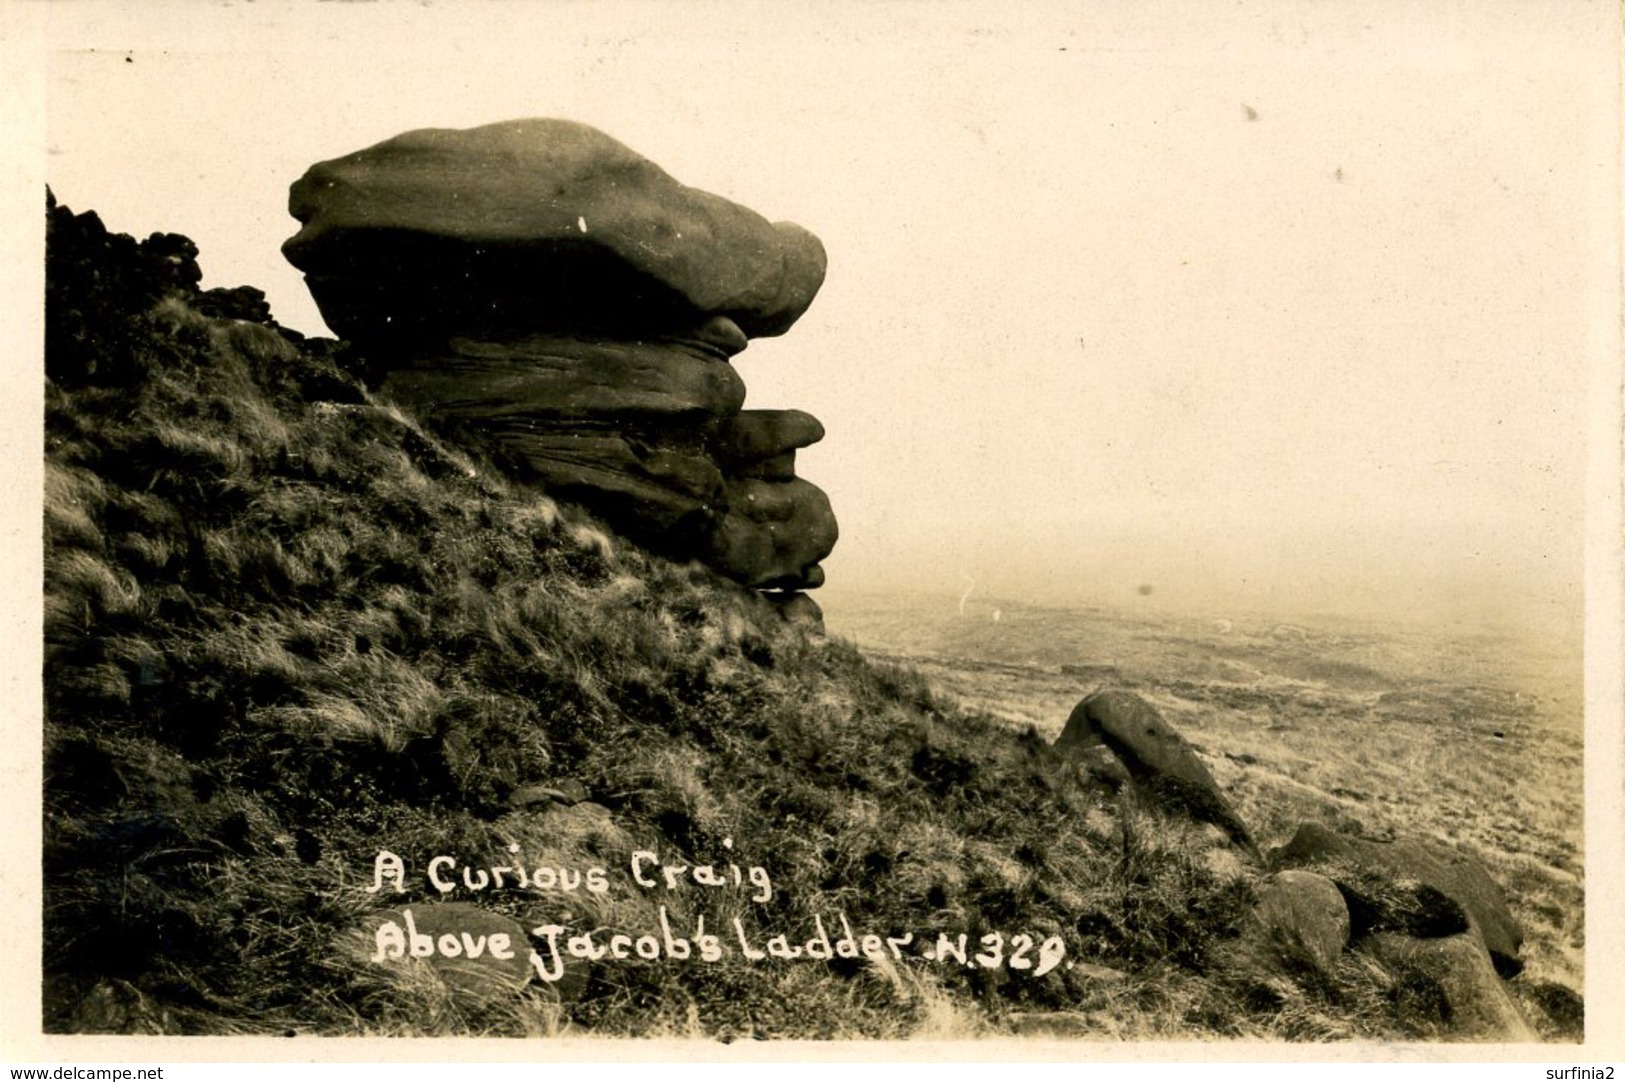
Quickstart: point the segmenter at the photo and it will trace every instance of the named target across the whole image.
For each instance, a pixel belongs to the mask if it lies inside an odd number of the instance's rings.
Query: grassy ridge
[[[45,1010],[47,1027],[203,1033],[552,1034],[839,1037],[1002,1032],[1016,1016],[1065,1012],[1087,1033],[1115,1036],[1425,1037],[1404,993],[1355,954],[1334,979],[1294,979],[1236,947],[1256,878],[1208,832],[1115,803],[1033,737],[934,696],[923,678],[786,625],[762,602],[702,568],[653,558],[434,436],[363,388],[343,347],[277,328],[254,290],[200,292],[191,243],[168,235],[139,244],[56,207],[51,210],[47,349]],[[366,890],[381,847],[411,863],[407,904],[437,898],[420,873],[433,854],[479,866],[518,851],[529,866],[605,867],[622,877],[607,894],[454,893],[516,920],[648,932],[663,904],[678,924],[742,922],[755,936],[803,939],[838,912],[869,933],[1060,935],[1073,962],[1041,978],[913,959],[896,964],[727,959],[708,966],[634,960],[593,965],[567,993],[536,984],[503,1001],[470,1004],[414,966],[373,965],[358,927],[380,901]],[[760,864],[775,884],[770,902],[692,885],[665,893],[629,889],[623,873],[636,850],[678,863]],[[572,807],[524,804],[526,787],[581,786],[590,800]]]

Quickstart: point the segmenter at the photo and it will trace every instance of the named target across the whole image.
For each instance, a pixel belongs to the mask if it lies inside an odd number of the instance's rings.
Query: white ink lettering
[[[373,885],[367,889],[367,893],[376,893],[381,890],[385,874],[392,875],[395,881],[394,892],[400,893],[405,891],[405,869],[404,862],[400,856],[387,850],[380,850],[375,858],[374,879]]]
[[[985,968],[996,968],[1002,964],[1004,959],[1003,948],[1005,939],[1001,933],[994,932],[989,934],[982,936],[980,942],[987,950],[974,956],[974,960]]]
[[[1040,948],[1040,958],[1038,967],[1032,972],[1034,977],[1041,976],[1055,968],[1065,957],[1065,944],[1060,936],[1052,936],[1045,939]]]
[[[634,881],[645,888],[652,888],[658,885],[657,881],[645,877],[642,873],[642,864],[658,864],[658,855],[648,851],[636,851],[631,856],[631,874]]]
[[[752,947],[748,941],[740,919],[736,917],[732,920],[740,942],[742,955],[748,959],[761,959],[766,957],[765,953]]]
[[[437,856],[429,863],[427,875],[432,885],[441,893],[447,893],[453,890],[455,885],[452,881],[439,877],[438,869],[443,865],[447,867],[455,867],[456,860],[449,856]]]
[[[384,921],[375,934],[375,953],[371,961],[380,962],[386,958],[399,958],[404,956],[406,949],[406,941],[401,927],[393,921]]]
[[[688,940],[674,937],[666,907],[661,905],[658,909],[658,915],[667,956],[679,959],[688,959],[692,953],[691,946]]]
[[[815,914],[816,935],[805,944],[805,951],[808,957],[823,960],[833,958],[833,949],[820,917]]]
[[[939,936],[934,956],[939,960],[946,961],[952,958],[965,965],[969,964],[967,953],[967,937],[965,933],[960,934],[956,943],[950,940],[947,933],[943,932]]]
[[[701,960],[708,962],[715,962],[721,959],[723,954],[718,936],[704,932],[704,918],[703,914],[698,917],[694,942],[699,947]]]
[[[551,969],[546,966],[538,952],[534,948],[529,955],[533,967],[541,980],[551,983],[558,981],[562,977],[564,969],[562,957],[558,949],[557,937],[566,930],[561,926],[549,924],[532,928],[532,935],[541,937],[545,940],[553,962]]]

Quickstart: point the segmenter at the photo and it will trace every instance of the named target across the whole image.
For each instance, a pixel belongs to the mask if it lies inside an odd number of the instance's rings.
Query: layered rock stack
[[[803,314],[821,285],[827,260],[818,238],[793,223],[774,223],[720,197],[684,186],[647,160],[591,126],[538,118],[457,130],[417,130],[310,169],[291,189],[290,211],[304,226],[282,249],[305,277],[328,326],[360,349],[383,392],[437,426],[477,441],[560,498],[587,507],[626,535],[670,556],[701,561],[778,602],[789,617],[816,617],[817,607],[799,591],[818,586],[838,531],[826,496],[794,473],[794,452],[823,438],[822,425],[802,411],[742,410],[746,387],[730,361],[754,337],[781,335]]]

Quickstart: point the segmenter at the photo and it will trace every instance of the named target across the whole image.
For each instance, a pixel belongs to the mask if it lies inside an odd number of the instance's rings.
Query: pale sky
[[[1596,313],[1617,310],[1618,85],[1610,7],[1589,2],[1489,3],[1066,4],[616,4],[51,5],[46,14],[46,176],[61,201],[134,235],[175,230],[199,242],[206,284],[262,287],[279,321],[312,334],[328,333],[278,245],[295,231],[285,194],[306,167],[416,127],[465,127],[522,116],[562,116],[596,125],[688,183],[813,230],[829,250],[829,279],[807,315],[781,340],[758,340],[737,360],[754,407],[804,407],[825,422],[827,440],[800,455],[798,472],[829,492],[843,535],[827,566],[832,590],[906,584],[957,593],[968,575],[986,594],[1063,601],[1133,597],[1144,582],[1170,603],[1469,615],[1482,609],[1579,616],[1589,384],[1611,345]]]

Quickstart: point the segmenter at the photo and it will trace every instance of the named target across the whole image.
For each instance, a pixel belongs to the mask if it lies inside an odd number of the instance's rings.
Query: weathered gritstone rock
[[[1093,779],[1101,783],[1115,793],[1133,780],[1121,761],[1105,744],[1070,745],[1065,753]]]
[[[810,588],[823,584],[823,572],[818,562],[832,550],[838,529],[826,495],[814,485],[799,478],[776,482],[753,480],[728,481],[724,486],[727,508],[712,537],[707,560],[757,589],[787,589]]]
[[[1406,837],[1388,843],[1344,836],[1316,823],[1303,823],[1288,843],[1271,851],[1268,859],[1273,868],[1325,867],[1330,871],[1339,865],[1398,882],[1414,882],[1460,908],[1472,930],[1485,945],[1499,973],[1511,978],[1524,968],[1519,952],[1523,938],[1523,929],[1511,913],[1501,888],[1476,860],[1444,846]],[[1332,872],[1347,895],[1361,893],[1361,887]],[[1453,925],[1441,929],[1446,935],[1461,930]]]
[[[716,458],[728,476],[724,486],[726,509],[713,533],[710,560],[760,589],[807,589],[821,585],[824,577],[819,563],[833,548],[839,531],[827,497],[820,489],[794,475],[794,452],[823,439],[824,427],[810,415],[800,410],[752,410],[739,412],[729,419],[715,439]],[[795,610],[781,608],[788,618]]]
[[[795,451],[824,436],[817,420],[798,410],[742,410],[746,388],[730,361],[755,336],[782,334],[805,311],[822,284],[826,262],[819,240],[798,226],[771,222],[720,197],[688,188],[604,133],[571,121],[517,120],[463,131],[422,129],[311,168],[290,191],[290,211],[303,225],[283,251],[303,272],[328,325],[360,347],[381,391],[447,433],[479,444],[560,499],[586,506],[622,533],[676,558],[697,558],[752,588],[796,591],[818,586],[838,532],[825,494],[794,474]],[[787,616],[807,608],[780,605]]]
[[[618,141],[586,125],[558,119],[523,119],[463,130],[425,129],[406,133],[348,156],[315,165],[291,188],[290,213],[304,225],[282,250],[305,273],[324,316],[336,332],[358,343],[395,336],[403,324],[419,330],[450,326],[463,330],[507,327],[672,325],[699,314],[727,316],[751,337],[781,334],[806,310],[822,283],[827,259],[817,238],[793,223],[774,223],[719,196],[686,187]]]
[[[1403,989],[1415,992],[1418,984],[1428,985],[1442,1001],[1439,1020],[1452,1036],[1465,1040],[1521,1042],[1535,1041],[1537,1036],[1500,977],[1481,941],[1476,936],[1462,935],[1433,939],[1422,939],[1386,932],[1368,937],[1364,947],[1386,967]]]
[[[533,336],[500,341],[449,340],[441,349],[420,357],[403,357],[393,365],[384,385],[393,397],[471,421],[513,419],[613,423],[628,427],[671,428],[693,434],[696,443],[707,439],[731,416],[738,413],[745,397],[745,384],[725,356],[693,342],[622,341],[560,336]]]
[[[1299,952],[1323,974],[1332,974],[1350,937],[1350,917],[1345,901],[1335,884],[1323,876],[1310,872],[1288,869],[1271,876],[1260,888],[1251,924],[1251,934],[1262,936],[1267,943]]]
[[[1162,806],[1184,812],[1196,820],[1217,825],[1248,853],[1260,856],[1249,831],[1230,806],[1212,775],[1185,739],[1149,703],[1133,692],[1116,690],[1097,692],[1076,705],[1055,745],[1055,749],[1083,763],[1091,746],[1104,745],[1116,756],[1132,779]]]
[[[717,459],[732,476],[743,479],[786,480],[793,478],[795,451],[818,442],[824,438],[824,428],[814,417],[800,410],[747,410],[733,416],[716,440]]]

